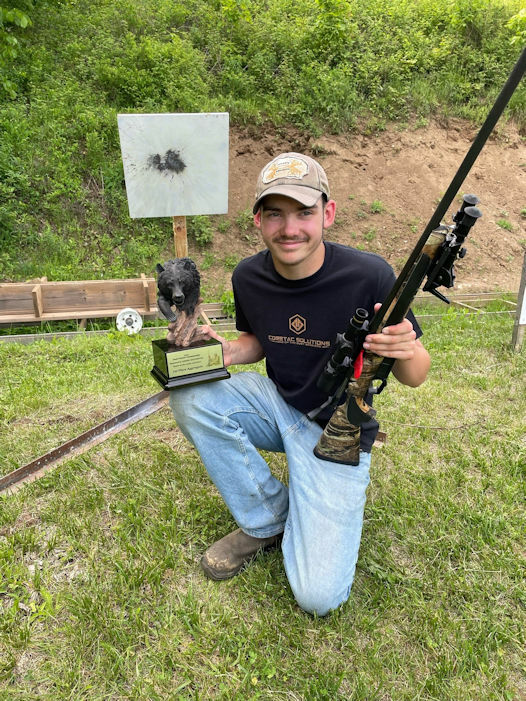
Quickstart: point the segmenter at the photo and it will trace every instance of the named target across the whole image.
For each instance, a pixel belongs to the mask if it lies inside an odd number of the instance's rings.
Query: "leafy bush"
[[[31,1],[25,2],[22,1],[22,9],[13,6],[12,1],[9,7],[5,7],[0,6],[0,95],[2,91],[13,99],[16,95],[13,83],[5,75],[6,68],[17,58],[19,51],[19,42],[13,31],[16,26],[25,29],[31,25],[31,21],[29,16],[25,10],[32,8]]]
[[[188,232],[194,239],[200,248],[204,248],[208,244],[212,242],[214,234],[212,226],[208,216],[193,216],[188,219]]]
[[[222,312],[230,318],[235,318],[235,305],[233,293],[231,290],[227,290],[221,295]]]

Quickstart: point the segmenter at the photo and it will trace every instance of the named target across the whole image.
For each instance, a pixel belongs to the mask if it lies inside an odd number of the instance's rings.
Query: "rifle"
[[[463,258],[466,253],[463,243],[470,230],[483,213],[476,206],[480,200],[474,195],[465,195],[461,206],[453,218],[454,225],[443,224],[442,220],[526,70],[526,47],[521,54],[474,141],[385,300],[369,322],[367,310],[357,308],[345,332],[337,336],[333,353],[317,382],[318,388],[328,395],[327,401],[306,415],[314,420],[322,410],[330,406],[334,411],[313,452],[318,458],[344,464],[359,465],[359,457],[361,425],[375,417],[376,411],[365,402],[367,393],[378,394],[384,389],[395,360],[379,356],[362,348],[366,334],[380,332],[384,326],[395,325],[404,319],[419,288],[426,279],[423,289],[449,304],[449,301],[437,288],[441,286],[452,288],[455,279],[454,264],[457,258]],[[380,381],[379,386],[373,386],[373,381]]]

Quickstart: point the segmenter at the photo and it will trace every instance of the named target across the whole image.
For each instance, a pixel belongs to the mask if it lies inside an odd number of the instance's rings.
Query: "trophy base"
[[[222,343],[213,339],[201,341],[184,348],[171,344],[166,339],[152,340],[154,366],[150,373],[165,390],[171,390],[181,387],[229,378],[230,374],[224,366]]]

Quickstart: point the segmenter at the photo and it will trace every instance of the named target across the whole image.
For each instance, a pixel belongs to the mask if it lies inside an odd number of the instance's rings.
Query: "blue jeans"
[[[308,612],[324,615],[348,599],[354,576],[361,536],[366,489],[369,482],[370,454],[362,452],[358,467],[320,460],[312,452],[323,429],[284,401],[269,378],[250,372],[242,372],[222,381],[173,390],[170,395],[170,403],[176,420],[184,435],[195,445],[208,472],[239,527],[250,536],[263,538],[284,532],[282,547],[285,569],[291,589],[300,607]],[[286,453],[288,466],[288,487],[274,477],[259,450]]]

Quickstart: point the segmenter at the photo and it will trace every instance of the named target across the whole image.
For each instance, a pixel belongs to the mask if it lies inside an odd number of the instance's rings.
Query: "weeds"
[[[226,315],[231,318],[235,318],[235,305],[233,293],[231,290],[226,290],[221,297],[222,311]]]
[[[371,213],[376,214],[377,214],[381,213],[385,211],[385,207],[382,202],[378,200],[374,200],[370,205],[370,209]]]
[[[497,225],[501,228],[508,231],[513,231],[513,226],[512,224],[509,220],[502,218],[496,221]]]
[[[232,270],[236,267],[239,262],[239,260],[238,256],[233,254],[234,255],[230,255],[226,256],[223,260],[223,263],[224,267],[228,270]]]
[[[251,229],[253,225],[253,214],[251,208],[247,208],[236,215],[235,222],[239,230],[242,235],[246,235]]]
[[[189,218],[188,230],[190,235],[192,236],[200,248],[204,248],[213,241],[214,233],[209,217],[197,215]]]

